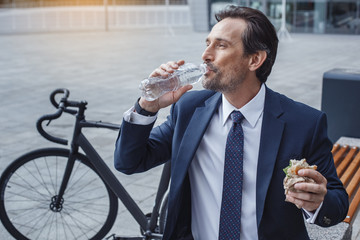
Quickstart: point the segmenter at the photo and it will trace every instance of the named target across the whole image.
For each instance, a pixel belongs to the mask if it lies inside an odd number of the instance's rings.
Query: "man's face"
[[[207,46],[201,58],[208,64],[208,71],[204,74],[203,85],[204,88],[225,93],[234,91],[244,80],[249,72],[248,68],[249,58],[244,56],[243,45],[241,37],[243,32],[246,27],[246,23],[243,19],[225,18],[214,26],[206,40],[206,44]]]

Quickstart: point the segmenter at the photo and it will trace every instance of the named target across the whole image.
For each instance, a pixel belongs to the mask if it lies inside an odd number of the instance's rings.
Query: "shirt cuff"
[[[303,211],[306,222],[312,224],[314,223],[323,204],[323,201],[314,213],[306,211],[308,210],[302,209]]]
[[[157,114],[154,116],[145,116],[138,113],[133,110],[135,110],[134,106],[132,107],[126,111],[123,116],[124,120],[130,123],[141,125],[148,125],[154,122],[155,122],[156,118],[157,118]]]

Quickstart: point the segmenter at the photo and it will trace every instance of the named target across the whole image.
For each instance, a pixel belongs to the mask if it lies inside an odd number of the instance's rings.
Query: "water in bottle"
[[[158,98],[168,92],[176,90],[183,86],[197,83],[201,79],[203,75],[206,71],[206,64],[195,65],[191,63],[187,63],[182,65],[176,70],[166,78],[156,77],[152,77],[145,79],[141,82],[139,87],[142,92],[142,97],[149,101],[152,101]]]

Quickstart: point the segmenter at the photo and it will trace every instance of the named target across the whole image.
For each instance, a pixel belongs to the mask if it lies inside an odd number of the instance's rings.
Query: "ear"
[[[263,63],[266,60],[267,54],[265,51],[257,51],[257,52],[251,55],[249,61],[249,70],[252,71],[256,71]]]

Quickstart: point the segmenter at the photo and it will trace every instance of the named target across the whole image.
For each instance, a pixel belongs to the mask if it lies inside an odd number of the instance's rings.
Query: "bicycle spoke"
[[[35,167],[37,171],[39,176],[40,176],[41,180],[40,180],[34,176],[35,175],[31,172],[28,172],[45,188],[45,189],[49,194],[50,195],[54,194],[52,193],[51,193],[47,186],[46,182],[45,182],[41,173],[38,166],[37,165],[36,161],[32,161],[33,165],[35,165]]]
[[[102,221],[96,218],[95,218],[89,214],[86,213],[90,213],[92,212],[78,211],[77,209],[73,208],[70,209],[74,212],[76,212],[81,216],[85,218],[83,219],[92,220],[94,222],[96,222],[98,224],[102,224]]]
[[[30,222],[33,221],[34,217],[35,216],[35,219],[42,216],[43,214],[46,210],[45,208],[28,208],[26,209],[20,209],[12,210],[8,210],[8,214],[10,214],[12,219],[14,222],[18,219],[20,219],[20,221],[24,221],[24,219],[31,219],[27,222],[23,223],[16,223],[20,226],[26,226],[29,221]],[[37,218],[34,214],[38,214]],[[42,212],[39,212],[40,211]],[[12,214],[13,213],[15,214]]]
[[[13,202],[30,202],[28,201],[43,202],[48,200],[46,200],[34,197],[27,195],[25,195],[17,193],[10,191],[8,191],[6,197],[6,199],[10,201],[11,200]],[[11,199],[13,198],[17,197],[16,196],[24,198],[23,200],[17,199]],[[13,194],[12,195],[14,196],[7,196],[9,195]],[[15,183],[14,185],[16,185]]]
[[[12,219],[16,220],[16,218],[21,217],[25,217],[27,215],[31,214],[33,212],[38,212],[40,210],[48,210],[48,208],[44,208],[40,207],[36,208],[37,207],[30,207],[26,208],[17,208],[12,210],[10,209],[6,212],[8,212],[8,214],[12,215]]]
[[[75,204],[80,207],[84,206],[86,208],[90,203],[91,205],[92,206],[96,206],[101,207],[108,206],[108,203],[96,203],[92,200],[99,200],[102,198],[97,198],[89,199],[90,198],[81,200],[80,199],[77,201],[71,200],[67,200],[67,203]]]
[[[73,207],[68,207],[69,211],[71,208],[71,211],[80,213],[81,214],[86,216],[90,216],[89,214],[97,213],[95,214],[100,215],[107,216],[107,214],[105,213],[107,209],[100,209],[94,210],[96,209],[90,209],[93,211],[91,211],[84,209],[79,210],[79,208]],[[95,220],[98,222],[101,222],[96,218]],[[90,217],[89,219],[91,219]]]
[[[99,186],[95,186],[95,188],[90,188],[92,189],[85,190],[87,186],[88,185],[86,185],[81,188],[80,189],[76,194],[76,196],[75,193],[71,195],[68,194],[66,195],[68,199],[70,199],[75,196],[79,199],[79,196],[86,196],[86,199],[89,200],[102,199],[100,198],[106,197],[106,195],[101,196],[97,196],[92,199],[90,199],[87,195],[92,193],[97,192],[100,190],[104,190],[104,186],[100,187]],[[91,183],[89,187],[92,187]]]
[[[78,239],[75,237],[77,237],[74,233],[72,229],[67,222],[67,221],[64,220],[64,217],[62,213],[60,214],[63,224],[65,224],[64,229],[65,231],[66,227],[70,230],[70,231],[72,235],[74,238],[74,239]]]
[[[56,219],[56,215],[54,214],[51,215],[51,220],[49,221],[50,223],[48,229],[48,231],[46,239],[51,239],[50,236],[51,233],[53,233],[53,231],[51,231],[53,226],[54,219]],[[55,233],[57,233],[56,231],[55,229]],[[56,238],[57,240],[57,235]]]
[[[55,184],[54,184],[50,169],[50,167],[48,165],[48,160],[47,162],[46,157],[44,157],[44,161],[46,166],[47,171],[48,169],[49,178],[51,182],[51,184],[53,187],[53,192],[56,193],[57,189]],[[56,166],[58,161],[58,160],[56,157]]]
[[[51,214],[47,214],[45,215],[49,215],[46,221],[43,222],[45,223],[40,226],[41,227],[35,228],[37,225],[40,225],[40,220],[41,222],[42,218],[34,225],[33,230],[39,231],[37,236],[36,239],[39,239],[41,235],[45,228],[44,225],[45,227],[45,225],[51,217]],[[29,233],[30,235],[30,232]]]
[[[42,193],[35,187],[31,184],[25,179],[17,173],[15,173],[17,177],[19,177],[28,187],[21,185],[17,183],[12,182],[12,184],[16,185],[25,189],[28,191],[30,190],[37,193],[41,196],[45,198],[46,198],[46,195]]]
[[[91,181],[85,182],[81,185],[76,188],[81,190],[71,189],[73,193],[71,195],[69,190],[67,193],[67,196],[70,197],[71,197],[76,194],[76,195],[80,194],[84,194],[85,192],[83,191],[87,188],[86,187],[90,186],[91,187],[95,187],[95,188],[87,190],[86,192],[89,192],[93,190],[94,192],[97,189],[101,189],[104,187],[94,186],[92,183],[97,180],[95,179],[94,179]],[[75,183],[72,187],[74,188]]]
[[[85,176],[87,176],[91,169],[90,168],[86,169],[86,171],[80,175],[76,181],[74,179],[75,173],[76,173],[81,170],[78,170],[80,166],[80,163],[79,163],[76,168],[75,171],[74,169],[70,178],[69,182],[72,185],[68,184],[67,191],[67,195],[68,193],[69,192],[73,190],[71,189],[74,189],[76,184],[80,182]],[[84,180],[83,182],[88,183],[85,185],[89,184],[88,180]],[[80,186],[80,187],[76,189],[82,189],[82,186]],[[77,193],[77,191],[75,188],[74,192]]]
[[[41,220],[41,219],[46,213],[44,214],[39,214],[38,216],[34,217],[33,217],[26,222],[22,223],[16,222],[14,222],[14,225],[18,226],[19,229],[25,229],[22,231],[26,232],[26,230],[28,235],[31,232],[33,232],[35,224]]]
[[[87,236],[86,231],[84,230],[83,229],[79,224],[83,225],[81,226],[86,226],[87,228],[86,230],[89,231],[93,230],[93,228],[86,225],[76,218],[73,217],[72,214],[68,214],[68,216],[72,221],[76,228],[77,229],[81,231],[82,235]],[[67,214],[67,213],[68,212],[64,211],[63,215]]]

